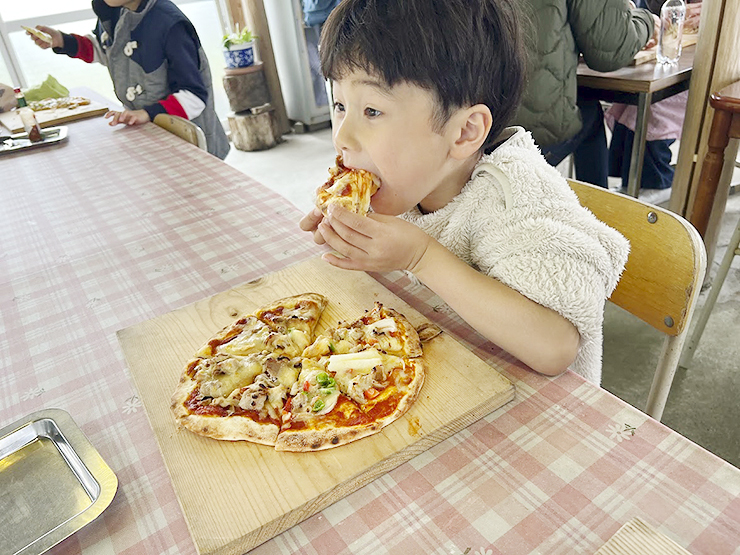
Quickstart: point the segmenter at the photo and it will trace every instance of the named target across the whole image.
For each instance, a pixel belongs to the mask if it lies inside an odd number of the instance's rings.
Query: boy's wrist
[[[442,254],[440,250],[448,252],[441,244],[431,237],[426,234],[426,241],[414,258],[407,270],[423,282],[423,276],[431,269],[438,266],[434,261]]]
[[[63,44],[59,47],[53,47],[52,50],[57,54],[65,54],[71,57],[75,57],[78,53],[79,49],[79,44],[77,38],[73,34],[63,33],[62,31],[61,35]]]
[[[147,113],[149,115],[150,121],[154,121],[154,118],[159,114],[163,114],[168,113],[162,104],[158,102],[157,103],[147,106],[143,108]]]

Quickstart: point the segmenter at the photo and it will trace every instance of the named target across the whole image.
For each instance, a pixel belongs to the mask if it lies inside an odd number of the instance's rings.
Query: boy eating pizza
[[[515,0],[345,0],[331,13],[323,29],[320,50],[322,71],[333,87],[333,143],[346,168],[366,170],[378,176],[380,187],[372,198],[372,212],[366,217],[332,204],[324,214],[317,208],[301,219],[301,228],[336,251],[322,255],[329,264],[348,269],[378,272],[405,270],[432,290],[478,332],[540,373],[557,375],[569,368],[598,385],[601,375],[603,309],[605,301],[616,286],[627,258],[629,243],[583,208],[563,177],[545,161],[529,133],[520,127],[507,127],[519,102],[526,69],[521,18]]]

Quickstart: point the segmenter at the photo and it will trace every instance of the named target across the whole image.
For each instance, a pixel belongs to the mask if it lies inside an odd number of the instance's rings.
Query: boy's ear
[[[489,107],[483,104],[477,104],[465,109],[460,109],[451,119],[449,123],[454,124],[451,128],[453,141],[451,148],[451,155],[457,159],[464,159],[478,152],[481,148],[492,126],[492,117]]]

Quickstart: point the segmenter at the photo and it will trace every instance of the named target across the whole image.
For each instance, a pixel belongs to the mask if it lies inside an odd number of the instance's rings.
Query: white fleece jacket
[[[490,154],[483,156],[461,193],[443,208],[432,213],[422,214],[417,207],[401,217],[418,226],[471,266],[509,286],[539,304],[554,310],[574,324],[580,333],[579,351],[570,369],[596,384],[600,385],[603,335],[603,313],[605,301],[616,286],[629,254],[629,243],[621,234],[600,221],[588,210],[580,206],[577,197],[561,174],[544,160],[530,134],[520,127],[510,127],[499,138],[504,141]]]

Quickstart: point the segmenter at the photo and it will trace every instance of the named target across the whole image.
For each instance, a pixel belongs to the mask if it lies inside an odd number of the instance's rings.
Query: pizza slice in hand
[[[353,212],[364,216],[369,212],[372,195],[379,189],[380,182],[377,176],[370,172],[364,170],[350,169],[344,166],[341,156],[337,156],[335,167],[329,169],[330,176],[326,183],[317,190],[316,197],[316,204],[325,215],[330,204],[337,204]]]

